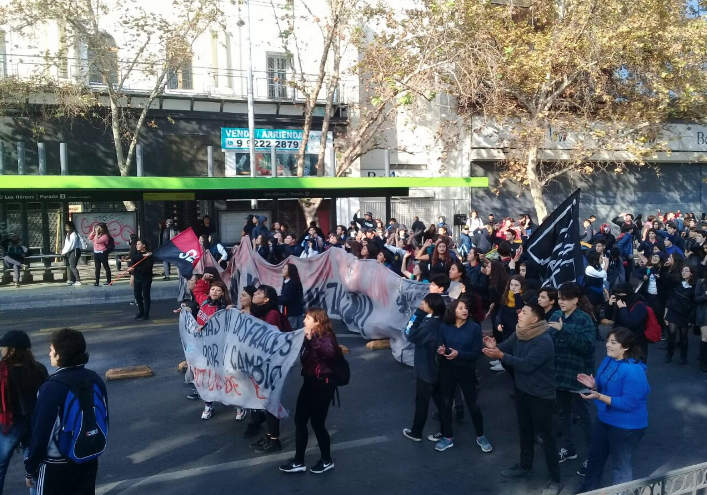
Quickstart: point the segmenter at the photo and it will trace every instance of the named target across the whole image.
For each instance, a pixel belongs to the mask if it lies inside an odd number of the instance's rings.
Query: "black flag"
[[[524,252],[528,254],[528,259],[540,276],[544,286],[548,285],[557,288],[564,283],[576,281],[584,272],[584,266],[579,234],[579,216],[580,188],[549,215],[525,243]]]

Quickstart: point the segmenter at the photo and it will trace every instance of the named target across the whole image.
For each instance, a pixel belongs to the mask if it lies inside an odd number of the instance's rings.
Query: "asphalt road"
[[[536,449],[535,477],[517,483],[501,478],[500,470],[518,461],[516,420],[508,375],[489,372],[485,357],[479,365],[482,386],[479,402],[484,414],[486,432],[495,450],[484,455],[476,445],[470,420],[455,423],[455,447],[443,453],[434,452],[431,442],[414,443],[402,437],[401,430],[411,425],[414,403],[414,379],[412,369],[395,361],[388,350],[367,352],[364,340],[338,326],[339,341],[350,348],[352,383],[341,390],[341,407],[331,408],[327,423],[332,439],[336,469],[319,476],[310,473],[289,475],[279,472],[276,467],[294,454],[294,427],[292,419],[282,420],[283,453],[266,456],[253,454],[242,435],[246,422],[236,422],[234,409],[218,405],[212,420],[201,421],[202,402],[186,400],[187,387],[176,367],[183,357],[172,303],[158,302],[153,305],[153,322],[146,325],[132,321],[135,309],[126,304],[53,308],[0,312],[3,330],[22,329],[30,333],[38,359],[48,366],[48,337],[53,330],[69,326],[85,331],[91,357],[89,366],[102,374],[111,367],[147,364],[156,372],[153,378],[108,383],[111,419],[109,447],[100,460],[97,493],[104,495],[256,493],[269,494],[318,493],[354,494],[463,493],[523,494],[540,492],[547,476],[540,448]],[[636,478],[707,461],[704,433],[707,420],[707,376],[696,369],[697,338],[691,335],[690,362],[685,366],[662,363],[662,352],[653,345],[649,359],[649,380],[653,391],[649,400],[650,426],[638,449],[634,464]],[[22,456],[13,456],[5,485],[5,494],[24,494]],[[297,367],[289,375],[282,403],[293,412],[301,379]],[[574,493],[581,479],[574,473],[580,461],[562,463],[564,493]],[[310,466],[319,458],[313,434],[306,461]],[[438,424],[430,418],[425,433],[435,433]],[[597,343],[597,363],[604,355],[603,343]]]

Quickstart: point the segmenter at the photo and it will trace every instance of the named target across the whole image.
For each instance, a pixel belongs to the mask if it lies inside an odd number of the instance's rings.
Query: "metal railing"
[[[707,495],[707,462],[671,471],[659,476],[649,477],[584,493],[583,495],[695,495]]]
[[[218,97],[247,98],[247,71],[239,69],[228,69],[193,66],[189,69],[170,74],[164,94],[192,96],[204,95]],[[89,71],[88,61],[84,59],[66,58],[8,53],[3,56],[4,71],[0,76],[16,76],[21,77],[40,76],[59,81],[82,82],[88,86],[99,90],[106,85],[96,82],[95,72]],[[289,80],[283,80],[270,71],[253,71],[254,98],[260,100],[283,101],[302,101],[306,96],[297,88],[292,86]],[[155,67],[151,64],[136,64],[132,69],[123,87],[124,92],[150,92],[155,85]],[[119,60],[117,64],[117,72],[109,78],[114,82],[121,79],[130,64]],[[334,103],[343,104],[342,91],[347,82],[342,79],[335,92]],[[305,74],[304,79],[308,87],[313,87],[318,75]],[[317,98],[317,102],[326,102],[326,80]],[[301,79],[298,74],[295,81],[299,84]],[[294,74],[289,73],[287,78],[292,79]]]

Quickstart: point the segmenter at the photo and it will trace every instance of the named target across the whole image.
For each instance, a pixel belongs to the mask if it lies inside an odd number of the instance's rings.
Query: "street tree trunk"
[[[317,211],[323,200],[323,198],[309,198],[307,199],[300,199],[300,203],[304,214],[307,226],[308,228],[311,221],[318,221]]]
[[[538,156],[538,145],[534,145],[529,148],[527,158],[527,173],[529,184],[529,186],[539,225],[546,218],[548,214],[543,195],[543,184],[538,177],[538,169],[539,165]]]
[[[333,69],[328,83],[327,94],[327,99],[324,118],[323,117],[321,142],[318,155],[317,168],[317,176],[324,175],[324,166],[326,151],[327,136],[329,129],[334,100],[339,81],[340,64],[341,58],[339,40],[333,45],[334,55]],[[334,176],[338,175],[334,169]],[[336,166],[332,163],[332,167]]]

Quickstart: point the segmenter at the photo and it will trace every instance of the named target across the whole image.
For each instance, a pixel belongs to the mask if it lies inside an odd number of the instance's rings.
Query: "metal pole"
[[[142,177],[144,172],[143,167],[143,149],[142,144],[137,144],[136,149],[136,161],[137,175],[138,177]]]
[[[384,176],[386,177],[390,177],[390,149],[385,149],[384,152]]]
[[[248,65],[247,72],[247,91],[248,113],[250,160],[250,167],[251,177],[256,177],[255,135],[254,112],[253,77],[252,49],[251,36],[251,23],[250,0],[246,0],[246,28],[247,60]]]
[[[271,147],[271,176],[273,177],[277,177],[277,156],[276,147],[274,143]]]
[[[208,177],[214,177],[214,159],[213,146],[207,146],[207,169]]]
[[[38,146],[38,161],[39,165],[38,169],[39,171],[39,175],[46,175],[47,172],[46,167],[46,148],[44,143],[38,143],[37,148]]]
[[[336,158],[335,149],[332,147],[327,150],[329,157],[327,168],[327,176],[334,177],[336,176]]]
[[[26,166],[25,157],[25,146],[24,142],[17,142],[18,169],[18,175],[25,175],[26,171],[25,164]]]
[[[60,167],[62,176],[68,175],[68,151],[66,143],[60,143]]]
[[[5,146],[3,141],[0,141],[0,175],[4,175],[5,173]]]

